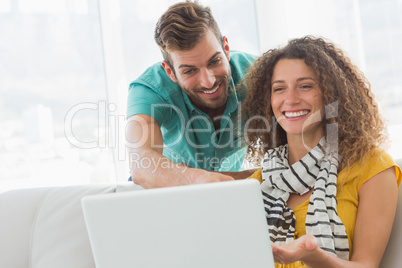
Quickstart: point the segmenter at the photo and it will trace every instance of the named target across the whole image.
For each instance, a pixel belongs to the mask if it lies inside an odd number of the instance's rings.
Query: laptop
[[[160,268],[226,268],[242,268],[246,267],[261,268],[273,268],[274,264],[267,225],[259,182],[253,179],[153,189],[129,192],[88,196],[82,198],[82,205],[87,228],[96,266],[100,268],[117,267]]]

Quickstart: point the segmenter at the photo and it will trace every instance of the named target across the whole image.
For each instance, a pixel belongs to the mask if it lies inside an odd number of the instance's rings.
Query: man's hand
[[[199,169],[190,168],[184,173],[186,180],[187,181],[183,183],[185,184],[197,184],[215,182],[225,181],[229,181],[234,180],[234,178],[230,176],[215,172],[212,172],[204,170]]]
[[[256,170],[257,169],[253,169],[249,170],[238,171],[226,172],[219,172],[219,173],[233,177],[235,180],[244,179],[245,179],[251,176]]]

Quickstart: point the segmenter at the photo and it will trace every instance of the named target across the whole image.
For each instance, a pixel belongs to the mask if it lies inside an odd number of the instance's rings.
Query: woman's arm
[[[363,184],[359,192],[359,203],[354,234],[354,248],[352,257],[352,261],[368,264],[366,267],[378,267],[388,242],[394,220],[398,196],[398,189],[396,179],[395,168],[391,167],[379,173]]]
[[[398,191],[396,179],[395,168],[391,167],[379,173],[363,184],[359,192],[359,204],[354,232],[353,251],[350,261],[343,260],[332,255],[319,248],[314,237],[310,235],[306,235],[282,247],[273,246],[273,253],[276,262],[283,263],[289,263],[300,260],[309,267],[359,267],[363,268],[378,267],[387,244],[391,231],[396,209],[398,195]]]

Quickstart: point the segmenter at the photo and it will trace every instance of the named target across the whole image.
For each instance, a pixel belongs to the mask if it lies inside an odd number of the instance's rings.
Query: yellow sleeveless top
[[[343,170],[338,173],[338,182],[345,182],[343,183],[338,183],[336,196],[338,203],[337,208],[337,212],[345,227],[349,242],[350,256],[352,255],[353,245],[353,236],[359,201],[358,194],[360,189],[364,183],[377,174],[391,167],[395,167],[397,183],[400,184],[402,178],[402,174],[400,169],[389,154],[379,149],[353,165],[349,171]],[[293,210],[296,218],[295,225],[295,240],[306,233],[305,222],[309,201],[307,199],[305,202],[297,206]],[[308,267],[299,261],[286,265],[275,263],[275,268],[295,268]],[[259,169],[250,177],[258,180],[262,183],[261,169]]]

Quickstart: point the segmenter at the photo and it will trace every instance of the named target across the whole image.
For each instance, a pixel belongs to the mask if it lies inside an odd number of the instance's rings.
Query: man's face
[[[229,87],[231,76],[231,72],[229,62],[230,56],[230,52],[226,36],[224,39],[224,43],[223,47],[212,31],[208,30],[205,36],[193,49],[184,51],[174,51],[169,54],[174,68],[174,72],[165,61],[162,63],[168,76],[175,82],[177,82],[184,92],[187,94],[194,105],[207,113],[213,109],[225,108],[228,96]]]

